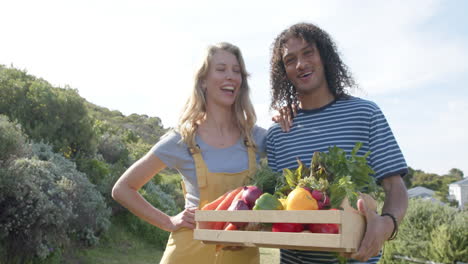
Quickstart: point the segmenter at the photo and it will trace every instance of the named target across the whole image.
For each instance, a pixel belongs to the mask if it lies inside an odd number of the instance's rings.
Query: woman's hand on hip
[[[195,216],[195,211],[197,208],[193,207],[195,208],[186,208],[185,210],[178,214],[174,216],[170,217],[171,222],[173,227],[168,230],[172,232],[184,227],[186,228],[193,229],[195,228],[196,224],[194,216]]]

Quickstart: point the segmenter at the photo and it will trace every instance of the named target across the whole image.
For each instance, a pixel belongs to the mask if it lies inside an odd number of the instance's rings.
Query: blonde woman
[[[204,60],[195,77],[194,88],[181,116],[176,130],[167,134],[148,153],[129,168],[116,183],[112,192],[112,197],[139,217],[157,227],[171,232],[161,263],[244,263],[259,263],[259,253],[257,248],[243,248],[239,250],[223,250],[217,253],[214,245],[205,245],[193,239],[193,229],[195,228],[194,211],[228,191],[245,184],[247,180],[255,171],[259,156],[259,152],[264,151],[265,129],[255,126],[256,116],[249,95],[248,75],[241,52],[236,46],[228,43],[221,43],[209,47]],[[181,173],[185,198],[185,210],[175,216],[168,216],[147,202],[137,191],[164,167],[175,168]]]

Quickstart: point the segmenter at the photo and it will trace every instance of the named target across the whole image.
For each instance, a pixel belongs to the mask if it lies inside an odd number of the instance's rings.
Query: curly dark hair
[[[329,34],[314,24],[306,23],[299,23],[290,27],[279,34],[272,45],[272,56],[270,64],[271,68],[270,75],[272,101],[270,107],[273,109],[279,110],[282,106],[290,106],[294,104],[298,105],[298,100],[295,88],[286,75],[285,67],[282,59],[283,55],[283,49],[284,45],[290,38],[295,37],[304,39],[309,44],[315,43],[319,52],[324,68],[326,80],[330,91],[336,98],[345,98],[349,96],[348,91],[345,90],[346,87],[351,88],[357,86],[348,68],[342,61],[338,53],[334,41],[330,38]]]

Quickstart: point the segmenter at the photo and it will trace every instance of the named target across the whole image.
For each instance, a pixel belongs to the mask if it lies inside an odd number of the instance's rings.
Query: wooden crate
[[[252,210],[232,211],[203,211],[199,210],[195,212],[195,219],[197,222],[197,227],[194,231],[194,239],[210,244],[236,245],[241,246],[295,249],[321,251],[348,252],[356,252],[359,246],[365,231],[365,218],[352,208],[347,208],[344,210],[312,210],[302,211],[268,210],[256,211]],[[330,223],[339,225],[340,234],[327,234],[304,232],[298,233],[280,232],[258,231],[227,231],[206,229],[204,223],[213,221],[230,222],[248,222],[271,223]]]

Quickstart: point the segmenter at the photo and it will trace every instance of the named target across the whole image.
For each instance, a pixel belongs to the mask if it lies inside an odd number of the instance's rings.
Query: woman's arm
[[[193,228],[195,227],[194,215],[194,209],[187,209],[177,215],[172,217],[165,214],[165,213],[154,207],[141,196],[138,192],[139,189],[150,180],[156,174],[167,166],[156,156],[150,151],[146,155],[136,162],[129,168],[125,172],[118,180],[115,184],[112,190],[112,197],[118,202],[134,214],[147,222],[164,230],[172,232],[182,227]]]

